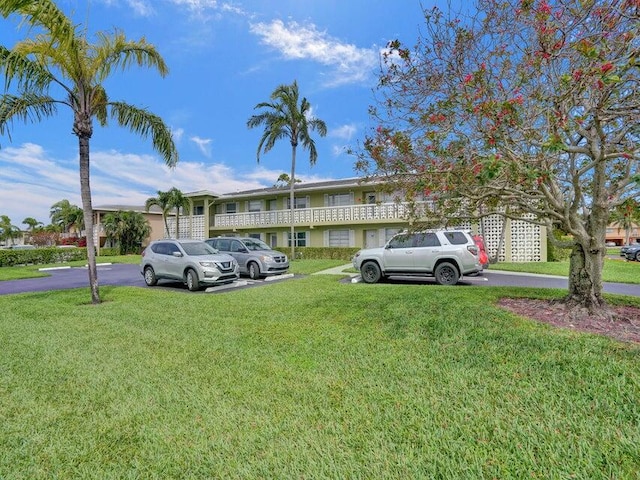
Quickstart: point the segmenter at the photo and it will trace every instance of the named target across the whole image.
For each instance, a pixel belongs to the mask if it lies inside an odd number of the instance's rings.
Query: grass
[[[98,479],[151,478],[637,478],[640,461],[640,347],[527,321],[493,306],[504,295],[556,297],[564,291],[511,288],[451,288],[432,285],[384,285],[340,284],[334,276],[310,276],[266,286],[212,295],[144,288],[102,286],[104,304],[86,306],[86,290],[0,296],[0,479],[94,478]],[[624,300],[640,306],[640,298]]]
[[[610,282],[640,284],[640,262],[628,261],[620,259],[612,259],[606,258],[603,269],[603,281]],[[568,276],[569,270],[569,261],[562,262],[538,262],[508,263],[504,262],[490,265],[489,270],[498,270],[533,273],[563,276]]]

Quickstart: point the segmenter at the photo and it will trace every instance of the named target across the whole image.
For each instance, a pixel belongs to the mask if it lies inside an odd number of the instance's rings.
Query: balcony
[[[364,223],[406,220],[410,210],[409,204],[399,203],[386,203],[382,204],[370,204],[328,207],[294,209],[294,225],[314,226],[319,225]],[[230,214],[215,214],[212,229],[246,228],[255,227],[274,227],[290,225],[290,210],[276,210],[272,211],[248,212]],[[427,202],[420,202],[424,205]]]

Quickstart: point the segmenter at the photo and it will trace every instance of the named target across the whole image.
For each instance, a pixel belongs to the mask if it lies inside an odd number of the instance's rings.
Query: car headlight
[[[272,256],[267,255],[264,255],[260,257],[263,262],[273,262],[274,260]]]
[[[216,268],[216,266],[215,262],[207,261],[202,261],[198,263],[203,267],[208,268]]]

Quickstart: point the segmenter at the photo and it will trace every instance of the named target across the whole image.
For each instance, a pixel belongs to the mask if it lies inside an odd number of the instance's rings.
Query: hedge
[[[30,250],[14,250],[10,249],[6,250],[0,250],[0,267],[9,266],[33,264],[50,264],[66,262],[77,260],[86,260],[87,256],[86,252],[86,248],[77,247],[71,248],[45,247],[47,248],[37,248]]]
[[[350,262],[352,258],[360,248],[344,247],[297,247],[295,250],[296,258],[301,259],[336,259],[343,260],[347,262]],[[291,248],[277,248],[281,251],[291,257]]]

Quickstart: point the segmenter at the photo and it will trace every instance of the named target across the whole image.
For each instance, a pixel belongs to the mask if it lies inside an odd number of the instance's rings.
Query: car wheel
[[[361,276],[364,282],[369,284],[376,283],[380,280],[382,276],[380,268],[376,262],[369,261],[364,263],[361,267]]]
[[[255,280],[259,279],[260,275],[260,270],[258,264],[254,262],[250,262],[248,265],[248,274],[250,278],[250,279]]]
[[[152,267],[148,266],[144,268],[144,280],[147,286],[155,286],[157,283],[157,278],[154,271]]]
[[[459,278],[459,274],[457,268],[452,264],[448,262],[444,262],[439,264],[436,268],[434,273],[436,282],[441,285],[454,285],[458,282]]]
[[[635,256],[636,261],[639,261],[640,263],[640,251],[638,251]]]
[[[186,281],[187,287],[189,291],[195,291],[199,290],[199,283],[197,273],[192,269],[188,269],[186,275]]]

